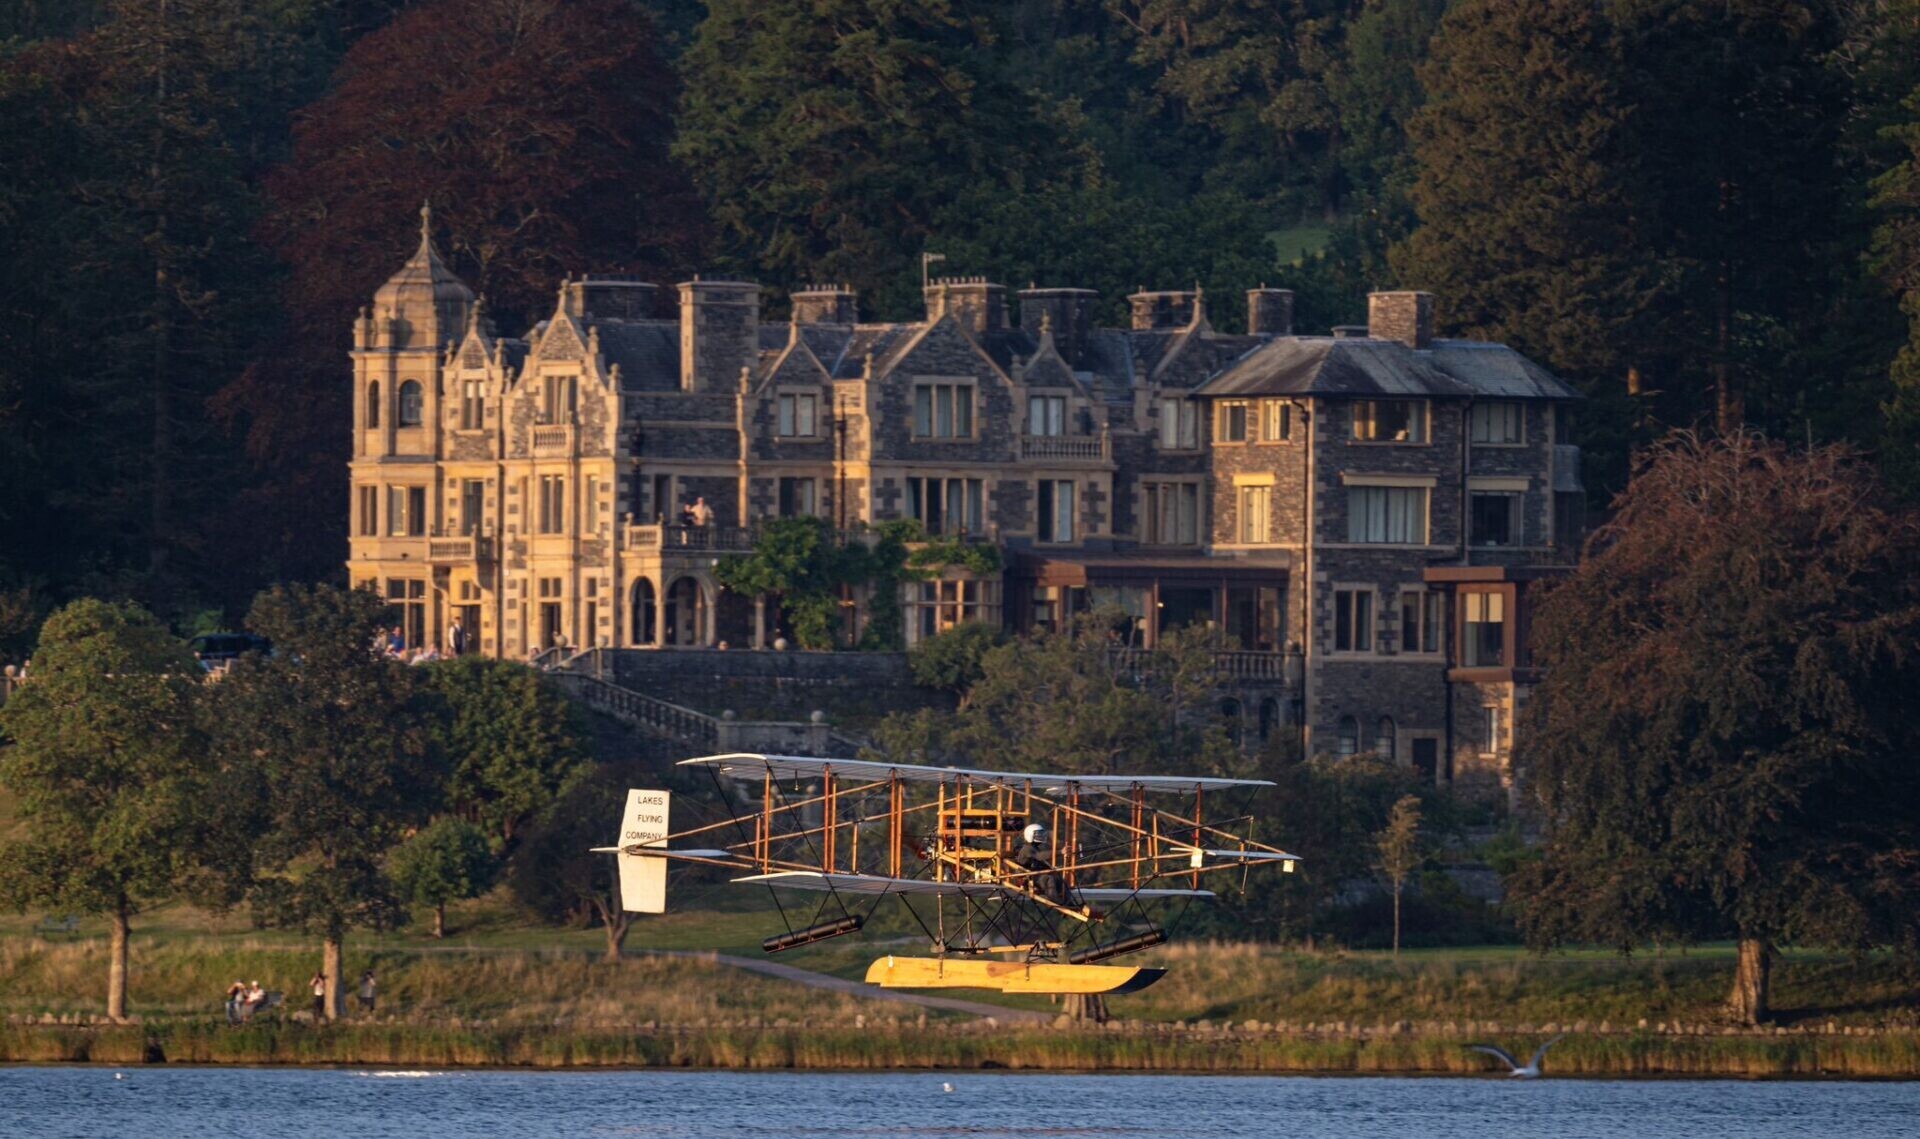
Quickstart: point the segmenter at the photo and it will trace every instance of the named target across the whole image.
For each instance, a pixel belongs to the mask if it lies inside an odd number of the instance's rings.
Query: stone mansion
[[[521,659],[550,644],[674,650],[769,648],[780,630],[771,605],[718,588],[715,560],[748,547],[761,520],[815,514],[847,532],[896,517],[1000,546],[1004,569],[984,578],[958,570],[904,587],[909,641],[968,620],[1050,630],[1091,605],[1118,605],[1132,615],[1137,648],[1173,627],[1201,624],[1223,631],[1221,659],[1239,694],[1229,709],[1250,739],[1296,729],[1315,752],[1381,752],[1442,782],[1503,783],[1513,715],[1531,682],[1525,651],[1529,585],[1571,563],[1582,520],[1578,449],[1560,442],[1575,390],[1505,345],[1435,338],[1429,293],[1372,293],[1369,325],[1296,336],[1289,290],[1250,291],[1246,335],[1215,331],[1200,290],[1135,293],[1128,329],[1095,327],[1093,291],[1034,287],[1015,294],[983,279],[932,280],[918,322],[863,324],[850,289],[821,286],[792,294],[790,320],[763,324],[758,284],[698,278],[678,285],[675,317],[653,283],[598,277],[565,283],[552,315],[517,338],[497,335],[470,290],[443,264],[423,223],[420,246],[355,321],[350,580],[391,601],[411,644],[445,643],[457,618],[472,650]],[[701,499],[708,525],[684,527],[682,511]]]

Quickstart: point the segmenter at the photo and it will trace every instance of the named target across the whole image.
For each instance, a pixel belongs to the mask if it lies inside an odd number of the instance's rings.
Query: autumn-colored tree
[[[356,43],[336,71],[332,88],[295,123],[293,157],[266,180],[272,208],[261,234],[286,265],[285,324],[266,350],[222,396],[221,410],[242,425],[260,477],[242,504],[256,543],[267,545],[280,575],[313,577],[330,571],[344,554],[345,498],[339,487],[349,389],[344,362],[353,316],[414,246],[420,204],[432,202],[440,248],[511,333],[550,313],[552,291],[566,271],[671,275],[693,262],[703,228],[690,188],[668,155],[676,88],[645,11],[626,0],[428,0]],[[316,512],[316,504],[340,504],[337,513]]]
[[[1920,943],[1920,781],[1912,761],[1920,736],[1911,703],[1920,681],[1920,519],[1888,503],[1872,471],[1844,448],[1797,451],[1744,432],[1710,443],[1685,434],[1652,449],[1574,575],[1545,596],[1535,616],[1533,653],[1545,673],[1516,733],[1515,773],[1537,801],[1548,830],[1542,859],[1519,870],[1513,888],[1528,939],[1540,947],[1591,941],[1620,947],[1732,936],[1741,944],[1730,1009],[1744,1021],[1768,1016],[1768,972],[1775,946],[1794,943],[1862,949]]]
[[[1373,836],[1376,853],[1375,868],[1388,884],[1392,902],[1392,953],[1396,958],[1400,949],[1402,897],[1406,881],[1419,866],[1422,855],[1420,846],[1421,806],[1419,797],[1409,794],[1396,801],[1389,814],[1386,825]]]

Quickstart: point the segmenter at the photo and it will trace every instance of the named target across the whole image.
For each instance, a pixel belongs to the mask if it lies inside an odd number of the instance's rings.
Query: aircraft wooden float
[[[1219,802],[1270,784],[1266,781],[1184,776],[1040,774],[909,765],[870,761],[739,753],[687,759],[681,765],[707,769],[726,803],[735,801],[721,780],[759,790],[759,804],[724,820],[676,832],[669,827],[670,793],[631,789],[618,845],[593,849],[617,855],[623,907],[637,913],[664,913],[669,862],[707,865],[740,872],[733,882],[822,894],[812,918],[797,926],[782,905],[787,930],[762,942],[769,954],[857,932],[889,896],[900,899],[932,943],[932,957],[889,955],[872,962],[865,980],[889,988],[984,988],[1023,993],[1090,994],[1135,992],[1158,980],[1165,970],[1099,964],[1165,942],[1168,936],[1157,908],[1216,897],[1204,884],[1269,863],[1291,873],[1299,857],[1250,838],[1251,816],[1219,811]]]

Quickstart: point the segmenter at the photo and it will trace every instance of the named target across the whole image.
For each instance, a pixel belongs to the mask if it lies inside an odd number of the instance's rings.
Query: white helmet
[[[1047,832],[1043,824],[1031,823],[1026,826],[1023,831],[1023,839],[1026,843],[1035,844],[1044,841]]]

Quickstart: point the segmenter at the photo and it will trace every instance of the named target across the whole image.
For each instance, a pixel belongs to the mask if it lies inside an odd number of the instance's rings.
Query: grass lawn
[[[1111,999],[1113,1015],[1150,1022],[1277,1022],[1292,1025],[1490,1022],[1501,1025],[1584,1024],[1626,1031],[1640,1023],[1715,1023],[1734,969],[1730,945],[1622,957],[1608,950],[1581,950],[1542,956],[1512,946],[1405,951],[1398,960],[1378,951],[1303,952],[1278,946],[1184,942],[1126,959],[1169,969],[1166,979],[1142,993]],[[602,932],[529,925],[500,894],[450,909],[450,937],[436,942],[421,923],[397,932],[349,934],[347,966],[351,977],[370,964],[380,972],[387,1008],[409,1016],[488,1018],[505,1023],[720,1022],[750,1016],[845,1024],[861,1016],[917,1017],[917,1011],[757,977],[702,961],[646,958],[648,950],[711,951],[760,958],[760,938],[786,928],[764,893],[686,890],[702,908],[637,919],[627,942],[628,961],[607,965]],[[253,930],[244,917],[170,906],[136,918],[131,995],[136,1011],[189,1014],[214,1009],[227,982],[255,979],[296,999],[319,957],[316,939],[292,932]],[[1790,950],[1775,967],[1774,998],[1780,1022],[1912,1028],[1920,1022],[1920,976],[1891,954],[1863,958]],[[35,937],[36,916],[0,915],[0,1014],[97,1012],[105,998],[105,922],[86,918],[74,936]],[[888,906],[862,934],[789,951],[776,959],[800,968],[857,980],[876,956],[888,952],[924,955],[926,938],[903,914]],[[957,989],[945,995],[1020,1008],[1050,1010],[1050,1000]],[[813,920],[808,909],[789,913],[795,926]]]

